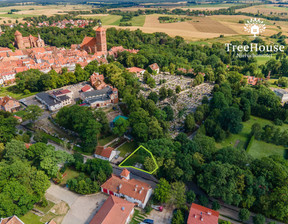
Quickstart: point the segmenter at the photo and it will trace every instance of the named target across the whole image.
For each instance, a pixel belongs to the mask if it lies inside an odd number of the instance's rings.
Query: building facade
[[[96,29],[95,33],[95,37],[85,37],[80,45],[80,49],[83,50],[87,51],[88,53],[92,53],[94,54],[96,53],[100,54],[107,55],[107,50],[106,33],[106,29],[104,29],[101,25]]]
[[[144,209],[148,201],[152,194],[152,187],[148,184],[138,180],[134,179],[130,179],[130,172],[126,169],[124,169],[120,175],[120,177],[113,175],[101,186],[101,192],[119,197],[125,198],[126,200],[135,204],[139,207]]]
[[[35,37],[30,34],[28,37],[23,37],[21,33],[17,30],[14,35],[15,37],[15,46],[19,49],[33,48],[38,47],[43,47],[45,46],[44,39],[43,41],[38,33],[38,37]]]
[[[115,157],[117,153],[114,149],[115,148],[102,146],[97,146],[94,154],[94,157],[97,158],[104,160],[110,161]]]

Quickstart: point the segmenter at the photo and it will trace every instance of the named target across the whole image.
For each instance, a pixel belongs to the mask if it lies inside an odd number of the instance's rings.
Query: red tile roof
[[[95,155],[96,154],[103,157],[109,158],[111,154],[114,149],[115,148],[109,147],[105,148],[104,146],[97,146],[95,151]]]
[[[187,222],[187,224],[218,224],[218,222],[219,212],[213,210],[197,204],[193,203],[192,204],[190,209],[189,216]]]
[[[96,44],[96,38],[94,37],[84,37],[84,38],[81,44],[80,43],[80,47],[87,46],[95,46]]]
[[[86,92],[90,90],[92,87],[88,85],[85,85],[85,86],[81,88],[82,93],[83,92]]]
[[[90,223],[91,224],[116,224],[114,223],[121,224],[125,224],[129,216],[134,208],[134,204],[123,199],[115,196],[110,196],[105,202],[100,209],[93,218]]]
[[[21,221],[18,217],[14,215],[14,216],[7,218],[3,218],[5,219],[0,218],[0,224],[23,224],[25,223]]]
[[[148,66],[153,70],[155,70],[159,69],[159,67],[157,63],[155,63]]]
[[[130,170],[129,172],[126,168],[124,169],[123,170],[120,175],[121,176],[128,177],[130,173]]]
[[[132,67],[127,69],[129,70],[127,71],[134,73],[139,73],[145,71],[145,69],[140,68],[136,67]]]
[[[151,187],[150,185],[144,182],[134,179],[130,179],[128,180],[124,178],[121,178],[112,174],[111,178],[108,179],[101,187],[104,189],[108,189],[108,190],[116,193],[120,193],[124,195],[126,195],[132,198],[139,200],[143,203],[144,203],[146,196],[148,192]]]

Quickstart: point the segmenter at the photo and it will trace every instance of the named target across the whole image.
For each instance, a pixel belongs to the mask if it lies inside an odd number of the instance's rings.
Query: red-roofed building
[[[46,224],[57,224],[53,219],[49,222],[44,223]]]
[[[97,90],[99,90],[103,89],[107,86],[109,86],[105,83],[104,79],[104,75],[102,74],[101,74],[94,72],[90,77],[90,82],[93,87]]]
[[[189,214],[188,221],[187,219],[187,224],[218,224],[219,212],[213,210],[197,204],[193,203],[192,203]]]
[[[252,86],[256,85],[261,81],[263,81],[263,78],[258,78],[254,76],[245,76],[243,77],[247,79],[247,83],[250,85],[254,85]]]
[[[115,157],[117,153],[114,149],[115,148],[102,146],[97,146],[94,154],[94,157],[104,160],[106,160],[110,161]]]
[[[22,49],[38,47],[44,47],[45,45],[44,41],[41,38],[39,34],[38,33],[38,38],[31,35],[31,34],[27,37],[23,37],[21,33],[17,30],[14,35],[15,37],[15,44],[18,49]]]
[[[105,55],[107,54],[107,50],[106,35],[106,30],[101,26],[99,26],[96,30],[96,37],[85,37],[80,45],[80,47],[81,49],[86,51],[89,53],[98,53],[100,52]]]
[[[145,208],[146,205],[149,199],[152,194],[152,187],[148,184],[144,182],[134,179],[130,179],[130,172],[126,169],[124,169],[120,175],[120,177],[116,176],[113,173],[112,175],[101,187],[101,191],[104,193],[112,195],[119,197],[123,197],[128,201],[133,203],[137,205],[138,207]]]
[[[158,74],[160,71],[160,69],[157,63],[156,63],[149,65],[150,72],[151,70],[153,72],[154,71]]]
[[[21,221],[18,217],[14,215],[14,216],[6,218],[0,218],[0,224],[23,224],[25,223]]]
[[[114,223],[121,224],[128,224],[131,220],[134,213],[134,204],[123,199],[111,195],[104,203],[100,209],[93,218],[90,223],[91,224],[116,224]]]
[[[137,76],[141,75],[139,74],[143,75],[146,70],[141,68],[135,67],[134,67],[127,68],[128,71],[132,73],[136,73]]]
[[[0,110],[3,110],[9,112],[16,112],[20,107],[20,103],[15,99],[11,97],[7,96],[6,96],[2,98],[0,98]]]
[[[82,90],[80,91],[84,92],[88,92],[93,90],[93,89],[90,85],[86,85],[80,89]]]
[[[23,119],[22,121],[22,118],[16,115],[12,116],[17,119],[19,123],[22,123]]]

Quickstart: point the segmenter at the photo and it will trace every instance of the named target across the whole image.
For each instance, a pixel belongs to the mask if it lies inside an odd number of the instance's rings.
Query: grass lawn
[[[277,155],[285,157],[285,151],[286,151],[284,146],[278,146],[274,144],[263,142],[265,141],[260,141],[254,140],[254,141],[249,151],[249,154],[253,156],[255,158],[259,158],[266,157],[272,155]]]
[[[141,222],[145,219],[147,215],[145,214],[139,213],[141,212],[137,209],[135,209],[132,220],[131,220],[130,224],[137,224]]]
[[[128,153],[130,153],[137,149],[137,143],[133,141],[131,142],[127,142],[116,150],[119,150],[120,152],[120,156],[123,157]]]
[[[29,212],[24,215],[25,216],[19,217],[24,223],[35,224],[40,224],[45,223],[40,221],[41,217],[34,214],[30,211]]]
[[[46,213],[56,204],[48,200],[48,205],[46,207],[42,207],[39,205],[35,205],[34,208],[43,212],[44,213]]]
[[[70,179],[75,178],[79,176],[79,172],[69,168],[68,167],[64,173],[65,177],[64,175],[62,182],[61,180],[61,185],[66,185],[67,181]]]
[[[271,57],[256,57],[257,64],[259,65],[259,66],[264,64],[268,61],[273,58],[276,59],[276,56],[274,55]]]
[[[233,146],[237,148],[245,149],[247,144],[249,135],[251,130],[252,125],[257,122],[258,123],[263,127],[268,124],[273,126],[273,122],[265,119],[260,118],[253,116],[251,116],[250,120],[246,122],[243,122],[243,127],[242,131],[238,134],[232,134],[227,138],[223,141],[219,143],[216,143],[216,147],[220,149],[220,148],[229,146]],[[281,125],[283,126],[276,126],[279,127],[283,132],[283,130],[288,129],[288,125],[286,124]],[[238,140],[240,142],[237,144]]]
[[[98,139],[98,141],[99,145],[103,146],[110,142],[116,138],[118,137],[115,135],[111,135],[107,137],[102,139]]]
[[[15,86],[11,86],[7,87],[0,87],[0,96],[4,96],[8,95],[18,100],[23,98],[37,94],[37,92],[34,92],[26,95],[22,92],[23,93],[18,93],[16,90]]]
[[[141,15],[139,16],[133,17],[131,21],[133,27],[134,26],[140,26],[142,27],[144,25],[146,17],[145,15]],[[129,20],[128,22],[130,22]]]
[[[63,141],[62,140],[48,134],[44,132],[41,132],[42,135],[51,140],[59,144],[61,144]]]
[[[21,111],[18,111],[14,113],[13,114],[22,118],[24,117],[25,113],[25,111],[23,110],[19,110]]]

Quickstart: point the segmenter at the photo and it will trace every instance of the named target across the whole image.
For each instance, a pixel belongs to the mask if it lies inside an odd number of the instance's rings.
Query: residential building
[[[0,98],[0,110],[5,110],[3,111],[12,112],[10,113],[18,111],[20,108],[20,103],[15,99],[9,96],[5,96],[5,97]]]
[[[19,123],[22,123],[23,121],[24,120],[20,117],[16,115],[13,115],[14,119],[15,117]]]
[[[130,179],[130,172],[126,169],[125,169],[121,172],[120,177],[113,174],[112,175],[101,187],[102,192],[107,194],[125,198],[128,201],[136,204],[138,207],[145,208],[146,205],[149,199],[152,194],[152,187],[148,184],[144,182],[134,179]]]
[[[258,78],[254,76],[243,76],[247,79],[247,83],[250,85],[254,85],[253,86],[259,83],[259,82],[265,80],[262,78]]]
[[[118,224],[128,224],[131,220],[134,213],[134,204],[125,200],[121,198],[116,197],[112,195],[104,202],[104,203],[100,209],[93,218],[90,223],[91,224],[113,224],[117,223]]]
[[[43,41],[38,33],[38,37],[35,37],[30,34],[28,37],[23,37],[21,33],[17,30],[14,35],[15,37],[15,45],[18,49],[22,49],[38,47],[43,47],[45,46],[44,39]]]
[[[275,94],[280,98],[282,103],[284,103],[288,102],[288,92],[286,90],[282,89],[274,89]]]
[[[104,88],[99,90],[95,90],[87,92],[82,92],[80,93],[80,97],[83,101],[86,104],[91,105],[89,106],[93,108],[100,107],[104,107],[109,105],[118,103],[118,89],[116,88],[112,88],[111,86],[107,86]]]
[[[65,95],[71,98],[73,97],[73,92],[67,89],[60,89],[62,90],[57,90],[52,92],[53,95],[57,97],[64,96]]]
[[[127,68],[128,71],[132,73],[136,73],[137,77],[140,77],[138,76],[143,75],[146,70],[141,68],[135,67],[134,67]]]
[[[97,146],[95,151],[94,156],[95,158],[99,158],[99,159],[111,161],[116,155],[118,153],[113,149],[115,148],[102,146]]]
[[[187,224],[204,224],[202,223],[209,224],[218,224],[219,212],[213,210],[197,204],[193,203],[192,203],[189,214],[187,222]]]
[[[94,37],[85,37],[80,45],[80,49],[83,50],[87,51],[89,53],[99,53],[105,55],[107,55],[107,51],[106,34],[106,29],[105,29],[100,25],[96,30],[96,36]]]
[[[151,73],[152,72],[156,72],[157,75],[160,71],[160,69],[157,63],[153,63],[155,64],[152,64],[148,66]]]
[[[103,74],[101,74],[94,72],[90,77],[90,82],[93,87],[97,90],[99,90],[103,89],[107,86],[109,86],[105,83],[104,79],[105,79]]]
[[[82,90],[80,91],[84,92],[88,92],[93,90],[93,89],[90,85],[86,85],[80,89]]]
[[[56,96],[51,93],[42,92],[35,95],[36,99],[37,99],[43,104],[47,107],[48,110],[53,111],[61,109],[63,107],[68,105],[72,103],[72,101],[70,97],[66,95]]]
[[[26,224],[20,220],[15,214],[14,216],[6,218],[0,218],[0,224]]]

